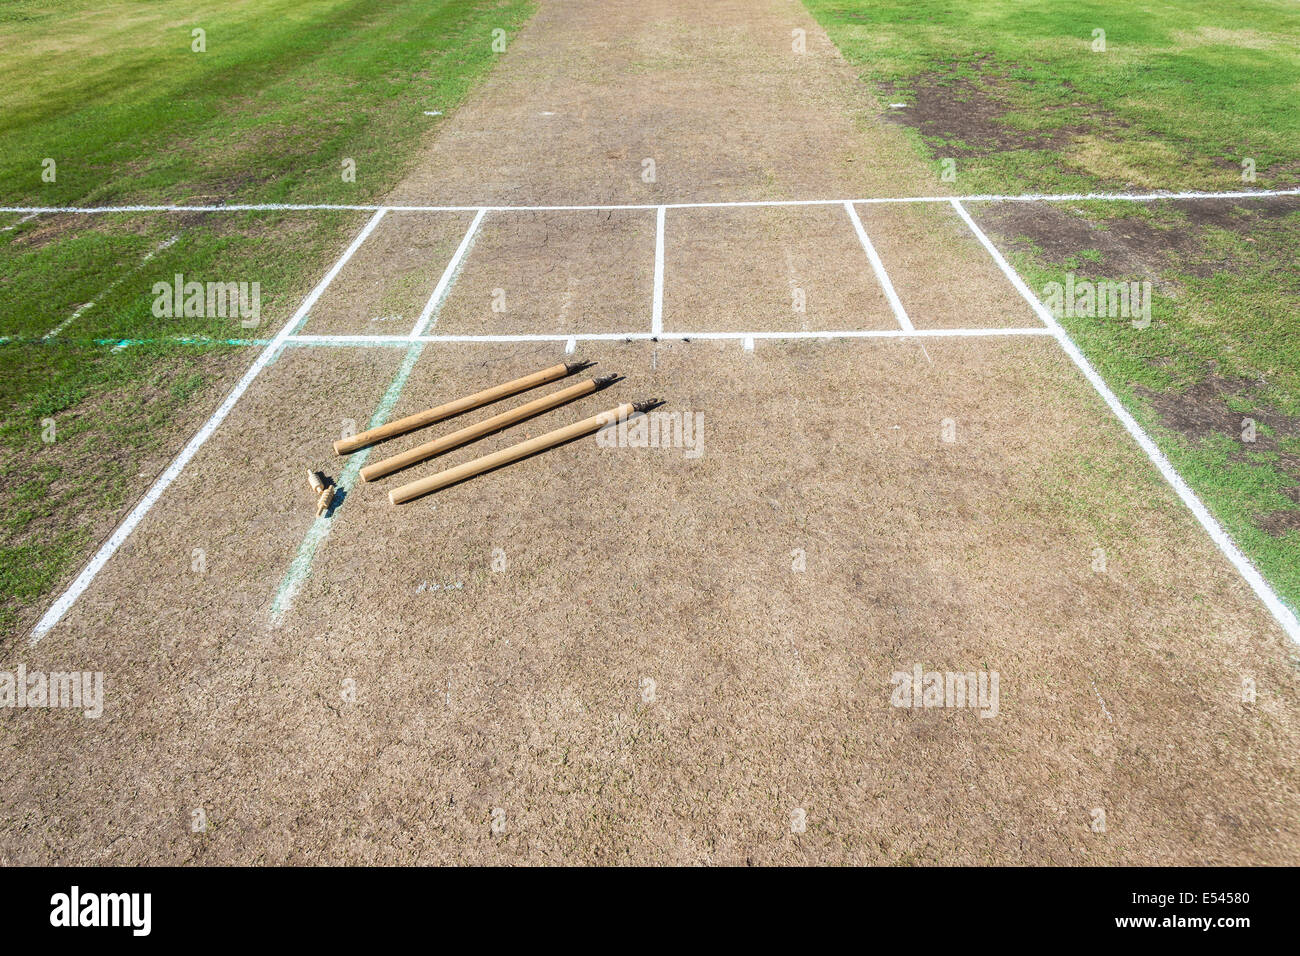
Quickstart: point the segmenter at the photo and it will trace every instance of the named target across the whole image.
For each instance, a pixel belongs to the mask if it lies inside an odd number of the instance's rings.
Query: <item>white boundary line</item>
[[[1039,301],[963,207],[960,201],[954,199],[950,203],[1017,290],[1035,311],[1069,356],[1200,523],[1214,542],[1263,602],[1283,629],[1293,641],[1300,643],[1300,621],[1240,550],[1178,473],[1171,463],[1114,394],[1050,312]]]
[[[223,402],[150,488],[108,540],[102,545],[82,572],[36,624],[29,638],[29,644],[34,645],[55,625],[92,582],[99,572],[224,419],[260,372],[270,361],[280,347],[301,323],[320,296],[385,215],[386,209],[379,208],[340,258],[305,299],[294,314],[265,348]]]
[[[595,211],[759,207],[916,203],[1125,201],[1144,202],[1163,200],[1242,199],[1300,196],[1300,188],[1295,189],[1211,192],[1202,191],[1129,193],[1019,194],[975,194],[960,196],[924,196],[839,199],[688,202],[657,204],[536,205],[399,205],[275,204],[185,205],[139,205],[92,207],[48,207],[16,206],[0,207],[0,213],[74,214],[201,212],[312,211],[417,212],[475,212],[481,210],[493,212]]]
[[[862,223],[852,202],[845,202],[844,206],[868,259],[901,328],[905,331],[912,332],[914,328],[888,276],[883,264]]]
[[[656,235],[654,257],[654,268],[652,314],[651,330],[653,335],[658,335],[662,333],[662,321],[664,274],[665,218],[666,210],[664,206],[658,206],[656,214]]]
[[[462,260],[472,245],[487,210],[481,208],[473,218],[461,242],[443,272],[428,301],[412,329],[411,337],[423,335],[433,320],[436,312],[440,307],[459,269]]]

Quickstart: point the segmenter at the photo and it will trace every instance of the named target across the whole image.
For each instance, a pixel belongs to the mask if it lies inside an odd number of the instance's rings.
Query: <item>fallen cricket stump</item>
[[[616,375],[607,375],[583,382],[497,415],[361,469],[360,473],[364,481],[373,481],[446,451],[460,446],[490,433],[543,413],[606,387],[618,379]]]
[[[577,361],[560,364],[500,385],[357,434],[333,444],[336,454],[343,455],[490,403],[559,379],[590,366],[592,362]]]
[[[643,412],[661,403],[657,398],[633,403],[625,403],[592,417],[558,429],[422,479],[401,486],[390,491],[389,499],[395,506],[451,485],[599,430],[603,427],[619,423],[634,413]]]

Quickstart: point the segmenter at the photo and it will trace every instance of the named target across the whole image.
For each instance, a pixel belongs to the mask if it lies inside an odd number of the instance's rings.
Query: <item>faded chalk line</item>
[[[179,234],[174,234],[144,255],[140,262],[134,267],[109,284],[95,299],[85,303],[79,307],[69,316],[58,325],[49,331],[43,338],[47,340],[54,338],[85,312],[95,306],[96,302],[102,299],[118,287],[127,279],[137,274],[156,254],[165,250],[175,243],[179,238]]]
[[[271,360],[280,347],[299,326],[321,295],[386,214],[382,208],[377,211],[339,259],[304,300],[298,309],[261,353],[223,402],[161,475],[104,544],[98,550],[87,566],[39,620],[30,635],[29,644],[35,644],[56,624],[90,584],[99,572],[225,418],[259,373]]]
[[[35,218],[38,213],[31,213],[24,216],[16,222],[3,227],[0,231],[13,231],[19,226]]]
[[[272,623],[278,625],[288,611],[310,572],[315,555],[320,545],[331,532],[338,503],[324,515],[317,517],[305,536],[281,583],[273,600],[270,613]],[[385,393],[367,425],[367,430],[379,427],[384,424],[396,404],[414,366],[424,348],[424,343],[416,342],[409,346],[397,374]],[[359,474],[371,450],[372,445],[351,454],[339,475],[336,488],[344,494],[344,500],[356,485]]]

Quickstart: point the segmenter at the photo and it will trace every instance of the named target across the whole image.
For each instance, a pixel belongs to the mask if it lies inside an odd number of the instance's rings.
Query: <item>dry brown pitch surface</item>
[[[349,418],[363,427],[412,353],[407,346],[288,346],[265,370],[60,623],[22,657],[29,670],[103,670],[104,717],[27,709],[0,716],[0,863],[1300,863],[1295,647],[1049,335],[915,339],[580,342],[578,354],[628,378],[614,389],[439,459],[451,465],[633,397],[664,396],[667,410],[702,414],[702,450],[601,448],[590,438],[398,509],[385,500],[393,480],[349,490],[289,607],[273,619],[272,602],[314,525],[303,467],[341,471],[328,446]],[[800,6],[786,2],[544,2],[488,80],[434,137],[392,203],[589,204],[924,195],[941,191]],[[663,328],[668,331],[891,330],[897,322],[842,206],[668,211],[665,228]],[[435,320],[437,333],[464,334],[647,332],[654,286],[655,211],[488,214]],[[861,206],[858,210],[917,329],[1032,327],[1038,320],[946,208]],[[306,334],[405,333],[447,265],[473,213],[388,214],[307,318]],[[561,360],[565,342],[429,343],[415,360],[393,418]],[[934,671],[998,671],[999,713],[891,707],[891,674],[917,664]],[[379,447],[384,456],[432,437],[423,432]],[[807,31],[807,54],[791,52],[793,29]],[[1256,681],[1258,701],[1242,704],[1243,677]]]

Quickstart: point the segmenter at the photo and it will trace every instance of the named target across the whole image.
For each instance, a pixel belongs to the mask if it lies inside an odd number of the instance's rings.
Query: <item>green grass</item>
[[[496,0],[474,2],[387,0],[225,0],[197,5],[170,0],[106,3],[40,1],[9,3],[0,31],[9,76],[23,78],[0,89],[0,198],[4,205],[233,200],[341,202],[374,200],[400,175],[414,140],[435,120],[421,113],[454,105],[492,60],[491,29],[515,30],[527,10],[526,3]],[[206,29],[206,53],[191,52],[191,29]],[[56,159],[57,182],[41,182],[41,160]],[[356,160],[356,183],[342,181],[342,159]]]
[[[1216,257],[1226,254],[1234,269],[1199,277],[1173,267],[1161,272],[1152,305],[1152,325],[1135,329],[1128,319],[1061,316],[1062,325],[1240,546],[1292,606],[1300,606],[1300,531],[1274,536],[1258,526],[1265,514],[1299,507],[1283,490],[1297,487],[1297,476],[1283,467],[1277,451],[1265,451],[1242,441],[1237,425],[1241,418],[1281,415],[1300,425],[1300,328],[1293,319],[1300,307],[1300,211],[1283,218],[1256,222],[1248,235],[1212,228],[1205,229],[1204,246]],[[1233,413],[1234,428],[1196,440],[1166,425],[1143,393],[1177,396],[1211,376],[1251,383],[1240,392],[1223,396],[1222,408]],[[1126,203],[1092,203],[1073,206],[1076,213],[1113,228],[1132,216],[1184,231],[1192,228],[1175,208],[1138,209]],[[1050,282],[1063,282],[1072,264],[1047,262],[1040,253],[1011,251],[1009,258],[1031,287],[1040,291]],[[1300,442],[1293,438],[1277,442],[1279,452],[1294,454]],[[1261,425],[1258,430],[1261,445],[1273,430]]]
[[[915,88],[961,84],[961,92],[991,96],[1006,111],[1001,120],[1008,130],[1056,133],[1071,140],[1062,147],[1001,149],[957,160],[958,190],[965,193],[1058,191],[1133,186],[1176,189],[1293,186],[1300,182],[1300,111],[1293,107],[1300,93],[1300,7],[1289,0],[1240,0],[1228,12],[1219,0],[1078,0],[805,0],[805,4],[869,85],[894,90],[889,100],[906,102]],[[916,137],[920,150],[934,161],[949,155],[959,137]],[[1248,157],[1255,161],[1257,181],[1243,184],[1241,162]],[[1106,52],[1092,51],[1094,28],[1105,30]]]
[[[172,417],[198,399],[211,397],[207,373],[211,367],[203,350],[142,346],[99,356],[73,376],[58,373],[70,356],[64,351],[0,349],[0,374],[29,392],[31,417],[6,418],[0,436],[7,453],[0,461],[0,485],[4,490],[4,507],[0,512],[0,586],[6,602],[0,608],[0,625],[12,629],[20,606],[37,601],[60,580],[68,566],[82,561],[97,542],[88,524],[101,514],[117,515],[139,490],[138,467],[143,456],[171,455]],[[45,419],[54,420],[53,443],[44,442]]]
[[[493,62],[492,30],[514,34],[532,10],[530,0],[216,0],[204,3],[12,0],[0,9],[0,37],[9,81],[0,88],[0,205],[259,202],[372,203],[387,193],[406,169],[423,134],[444,119],[422,115],[426,109],[450,113]],[[175,424],[215,404],[214,377],[222,387],[250,358],[219,348],[136,346],[115,352],[95,340],[206,336],[217,339],[270,337],[366,217],[357,213],[41,217],[0,234],[0,335],[10,339],[0,345],[0,520],[7,538],[0,550],[0,633],[12,634],[96,543],[84,526],[97,516],[116,515],[145,486],[137,466],[144,456],[179,445]],[[154,317],[152,285],[179,272],[191,279],[261,283],[262,323],[246,329],[236,319]],[[52,342],[35,341],[91,301],[95,302]],[[195,27],[206,30],[206,52],[190,50]],[[42,420],[56,421],[56,442],[42,442]],[[53,183],[40,176],[47,157],[57,164]],[[344,159],[355,162],[355,182],[342,177]]]
[[[1127,189],[1222,190],[1295,187],[1300,178],[1300,6],[1285,0],[1241,0],[1230,8],[1208,1],[1093,0],[1070,4],[1044,0],[804,0],[848,59],[884,102],[935,103],[934,124],[925,127],[900,112],[919,156],[936,167],[945,156],[957,157],[957,193],[1075,192]],[[1062,317],[1062,324],[1207,505],[1291,605],[1300,607],[1300,530],[1273,536],[1260,526],[1270,512],[1297,510],[1295,455],[1300,439],[1259,428],[1263,448],[1243,443],[1236,424],[1244,417],[1280,416],[1294,429],[1300,419],[1300,210],[1271,216],[1248,212],[1232,227],[1193,222],[1177,204],[1083,203],[1056,208],[1091,224],[1096,240],[1049,253],[1031,236],[993,230],[1020,273],[1037,292],[1071,272],[1154,283],[1152,326],[1135,330],[1126,319]],[[1221,395],[1222,428],[1204,438],[1170,427],[1147,396],[1190,402],[1188,388],[1219,378],[1247,383]],[[1100,249],[1105,234],[1120,235],[1133,223],[1156,231],[1148,248],[1135,250],[1151,265],[1138,275],[1109,267]],[[1256,181],[1242,180],[1242,160],[1254,159]],[[1105,29],[1106,51],[1092,50],[1095,28]]]

